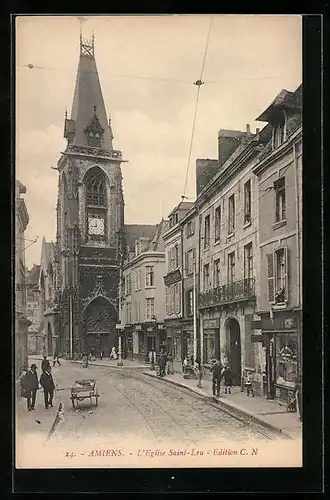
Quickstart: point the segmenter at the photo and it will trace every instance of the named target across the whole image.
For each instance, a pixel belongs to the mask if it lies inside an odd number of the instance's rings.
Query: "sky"
[[[38,241],[25,250],[28,269],[40,261],[42,237],[48,241],[55,240],[58,172],[54,168],[67,143],[63,136],[65,107],[70,115],[79,56],[79,37],[81,28],[84,37],[95,36],[95,56],[108,117],[111,117],[115,149],[121,150],[127,163],[122,164],[125,205],[125,223],[156,224],[179,203],[184,192],[197,90],[197,86],[192,83],[200,78],[203,59],[206,52],[198,106],[185,195],[191,200],[195,200],[195,166],[197,158],[218,158],[217,134],[219,129],[245,130],[249,123],[253,132],[266,124],[254,121],[283,88],[292,92],[302,83],[302,17],[297,15],[192,15],[124,16],[90,16],[82,23],[74,16],[18,16],[16,24],[16,176],[27,188],[25,199],[30,219],[25,238]]]

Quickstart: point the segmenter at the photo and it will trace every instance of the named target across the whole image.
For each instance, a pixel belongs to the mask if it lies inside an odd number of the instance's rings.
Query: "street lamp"
[[[123,366],[122,355],[122,333],[124,329],[124,326],[120,323],[116,325],[116,329],[118,332],[118,359],[117,366]]]

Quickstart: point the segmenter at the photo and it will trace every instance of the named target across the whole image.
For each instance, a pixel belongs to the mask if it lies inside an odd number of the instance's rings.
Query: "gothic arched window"
[[[104,177],[98,170],[94,171],[94,168],[86,181],[86,204],[96,206],[105,206],[105,181]]]
[[[107,212],[106,203],[106,178],[101,169],[97,167],[94,167],[87,172],[85,180],[86,206],[86,212],[87,230],[88,240],[93,241],[105,241],[106,235],[106,216]]]

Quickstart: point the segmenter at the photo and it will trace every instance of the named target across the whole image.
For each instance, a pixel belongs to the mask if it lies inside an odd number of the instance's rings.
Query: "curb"
[[[98,366],[106,368],[125,369],[145,369],[145,367],[143,366],[133,366],[135,367],[125,365],[121,366],[113,365],[110,366],[105,364],[102,364],[102,362],[89,362],[89,365],[92,366]],[[70,363],[81,364],[83,363],[80,361],[66,360],[69,361]]]
[[[253,415],[246,410],[242,408],[238,408],[226,402],[221,400],[217,400],[217,404],[211,406],[217,407],[222,405],[224,407],[236,411],[242,415],[249,418],[249,420],[262,425],[292,440],[294,439],[291,434]],[[189,391],[206,399],[208,399],[210,396],[201,393],[192,388],[179,383],[179,382],[166,379],[154,376],[147,372],[142,372],[146,375],[152,378],[163,381],[181,388],[187,389]]]

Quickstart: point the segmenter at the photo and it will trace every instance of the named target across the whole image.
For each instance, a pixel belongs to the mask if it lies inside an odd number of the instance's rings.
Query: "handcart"
[[[79,401],[82,401],[86,399],[90,399],[90,404],[93,405],[93,397],[95,401],[95,406],[98,406],[98,399],[99,397],[98,390],[96,387],[96,379],[88,379],[86,380],[79,380],[74,383],[71,388],[71,395],[70,400],[71,398],[73,408],[78,408],[79,404]]]

